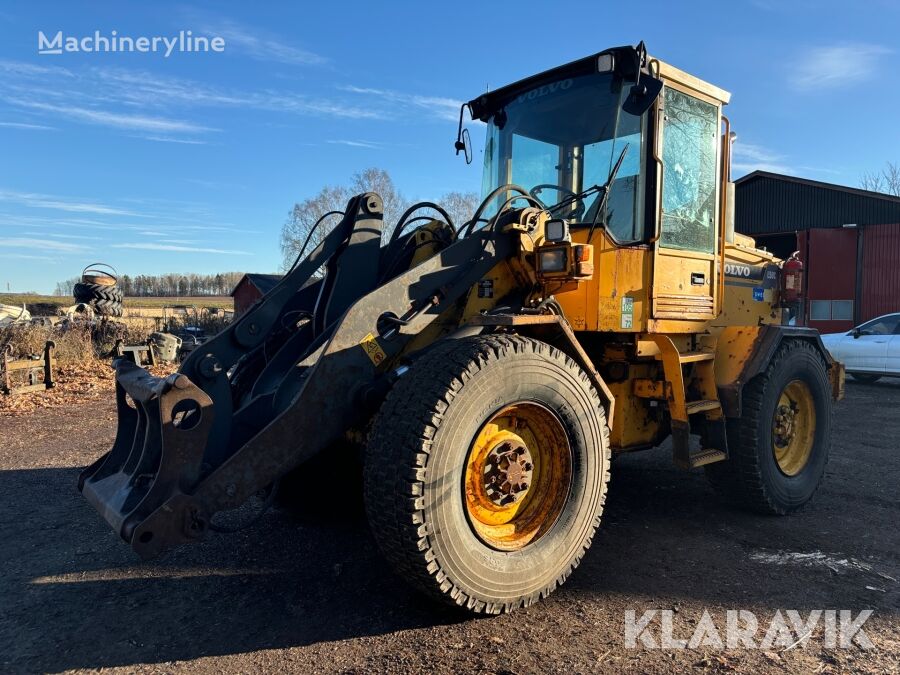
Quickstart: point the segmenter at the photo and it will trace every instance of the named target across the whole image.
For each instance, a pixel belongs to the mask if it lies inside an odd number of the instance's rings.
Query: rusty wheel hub
[[[798,412],[792,401],[791,404],[781,404],[777,407],[776,411],[774,427],[775,443],[778,447],[787,447],[793,438],[794,434],[795,418]]]
[[[489,453],[485,463],[484,483],[487,496],[497,505],[504,506],[520,501],[525,495],[532,480],[533,460],[526,446],[512,441],[505,441],[494,447]]]

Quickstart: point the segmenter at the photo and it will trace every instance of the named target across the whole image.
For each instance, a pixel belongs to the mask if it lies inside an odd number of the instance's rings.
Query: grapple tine
[[[213,417],[212,400],[184,375],[176,374],[166,378],[157,378],[131,363],[121,360],[116,363],[117,373],[117,402],[119,417],[117,435],[112,450],[81,474],[79,488],[85,496],[124,539],[131,543],[135,527],[168,498],[179,492],[188,490],[199,478],[203,454]],[[134,402],[133,409],[128,403],[128,396]]]
[[[128,404],[125,390],[117,380],[116,385],[117,419],[118,417],[116,437],[112,449],[100,457],[80,474],[78,484],[79,491],[83,490],[84,483],[88,479],[99,480],[120,470],[130,453],[135,440],[139,417],[137,409]]]

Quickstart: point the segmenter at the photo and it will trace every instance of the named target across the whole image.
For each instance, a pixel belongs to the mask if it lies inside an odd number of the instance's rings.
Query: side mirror
[[[648,110],[659,95],[662,89],[663,85],[662,81],[649,75],[641,75],[638,83],[631,86],[630,92],[622,107],[625,112],[637,116],[641,116]]]
[[[859,328],[857,327],[852,330],[852,335],[854,339],[857,339],[863,334]]]
[[[466,163],[471,165],[472,159],[472,154],[470,136],[468,129],[463,127],[463,115],[468,106],[468,103],[463,103],[460,108],[459,121],[457,139],[454,144],[457,157],[463,150]],[[471,108],[470,110],[470,115],[471,117]]]
[[[467,164],[471,164],[472,160],[472,152],[470,136],[468,128],[463,128],[460,135],[460,139],[455,142],[456,156],[462,151],[464,154],[465,160]]]

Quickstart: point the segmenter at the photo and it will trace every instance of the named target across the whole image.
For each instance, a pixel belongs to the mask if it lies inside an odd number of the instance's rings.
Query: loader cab
[[[722,121],[721,110],[730,94],[647,56],[641,58],[641,79],[657,84],[658,94],[636,115],[630,101],[636,73],[623,71],[616,64],[629,61],[631,48],[615,48],[535,76],[485,95],[469,103],[473,116],[487,123],[482,188],[485,196],[506,183],[522,186],[549,208],[555,216],[567,220],[574,240],[582,240],[593,224],[604,234],[590,241],[601,249],[599,284],[620,270],[603,269],[602,250],[641,249],[638,277],[626,283],[631,287],[600,289],[599,296],[621,297],[631,292],[634,311],[628,330],[693,331],[698,321],[708,321],[718,314],[723,247],[724,183],[727,179],[720,140]],[[622,162],[609,188],[605,208],[597,191],[582,199],[571,199],[589,188],[605,184],[619,158]],[[615,317],[604,322],[602,305],[593,321],[585,316],[585,331],[624,325]],[[608,256],[608,264],[625,265],[635,272],[634,254],[627,263],[622,256]],[[499,209],[509,196],[501,195],[494,206]]]

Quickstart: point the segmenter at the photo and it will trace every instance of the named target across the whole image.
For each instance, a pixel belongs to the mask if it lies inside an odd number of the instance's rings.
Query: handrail
[[[726,220],[728,192],[728,185],[730,181],[731,159],[730,120],[724,115],[720,115],[725,127],[722,144],[722,167],[720,192],[721,190],[719,233],[720,256],[718,274],[718,289],[716,307],[716,315],[720,315],[724,307],[726,244]]]

